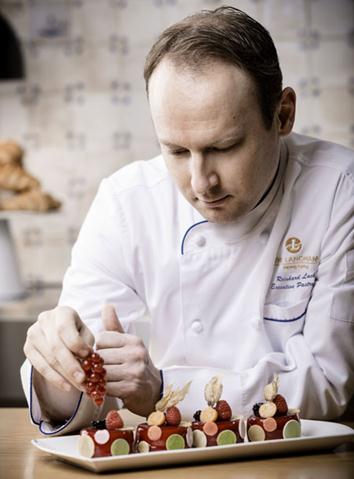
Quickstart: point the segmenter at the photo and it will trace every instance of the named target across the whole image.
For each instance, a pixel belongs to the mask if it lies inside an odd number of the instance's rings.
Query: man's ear
[[[281,97],[278,107],[277,112],[278,131],[280,135],[288,135],[292,130],[294,123],[295,119],[296,103],[296,95],[294,90],[290,87],[286,87],[283,91]]]

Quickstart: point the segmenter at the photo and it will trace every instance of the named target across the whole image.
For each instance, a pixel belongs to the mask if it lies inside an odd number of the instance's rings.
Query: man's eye
[[[186,151],[188,150],[173,150],[169,151],[169,154],[175,156],[180,156],[188,152]]]
[[[230,151],[230,150],[234,149],[237,145],[237,143],[235,143],[231,145],[226,147],[217,149],[217,151],[224,152]]]

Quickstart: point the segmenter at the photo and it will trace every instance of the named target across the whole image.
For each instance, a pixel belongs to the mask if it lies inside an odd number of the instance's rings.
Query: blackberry
[[[197,410],[193,416],[194,420],[196,421],[200,421],[200,418],[201,410],[198,410],[198,412]]]
[[[253,412],[255,416],[260,417],[259,412],[259,410],[260,406],[264,403],[260,402],[255,404],[254,404],[253,408]]]
[[[92,421],[91,423],[92,427],[93,427],[97,429],[105,429],[106,427],[106,425],[105,420],[100,420],[96,421]]]

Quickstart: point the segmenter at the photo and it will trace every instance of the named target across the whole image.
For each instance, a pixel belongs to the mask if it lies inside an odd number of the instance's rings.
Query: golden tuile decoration
[[[268,384],[264,387],[264,396],[266,401],[272,401],[278,393],[279,381],[279,376],[275,373],[272,382]]]
[[[206,384],[204,392],[204,396],[209,406],[212,406],[216,404],[220,399],[222,393],[223,387],[219,376],[213,376],[210,381]]]
[[[190,380],[183,388],[174,390],[172,384],[167,387],[163,396],[155,405],[156,411],[164,411],[168,408],[174,406],[184,399],[189,390],[191,382]]]

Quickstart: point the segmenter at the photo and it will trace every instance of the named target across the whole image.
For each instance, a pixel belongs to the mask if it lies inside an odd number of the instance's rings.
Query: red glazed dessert
[[[301,424],[299,416],[299,410],[292,409],[288,409],[287,403],[284,397],[278,393],[278,386],[279,380],[278,376],[274,376],[273,382],[265,386],[264,391],[265,402],[254,404],[253,409],[254,414],[247,419],[247,432],[248,440],[252,442],[259,441],[277,439],[285,439],[301,437]]]
[[[192,431],[190,425],[184,425],[174,426],[164,423],[163,425],[157,426],[154,425],[150,426],[147,422],[142,424],[138,425],[136,432],[136,446],[137,452],[150,452],[166,450],[183,449],[192,447],[193,437]]]
[[[122,419],[117,411],[110,411],[107,415],[105,421],[93,421],[92,426],[81,430],[78,447],[80,454],[89,458],[121,455],[125,455],[133,452],[134,442],[134,432],[133,428],[124,428]]]
[[[220,400],[222,392],[222,385],[217,377],[213,377],[206,386],[204,393],[208,406],[202,410],[195,413],[194,416],[195,421],[192,422],[193,438],[193,447],[203,447],[225,445],[238,443],[242,443],[245,434],[243,429],[244,421],[232,416],[232,411],[230,406],[226,400]]]
[[[140,453],[167,450],[171,450],[188,448],[192,447],[193,436],[190,424],[182,421],[180,412],[176,404],[183,399],[188,391],[190,382],[185,387],[180,390],[173,391],[171,387],[167,388],[163,397],[155,406],[155,411],[150,414],[146,423],[139,424],[136,431],[136,441],[135,445],[136,451]]]

